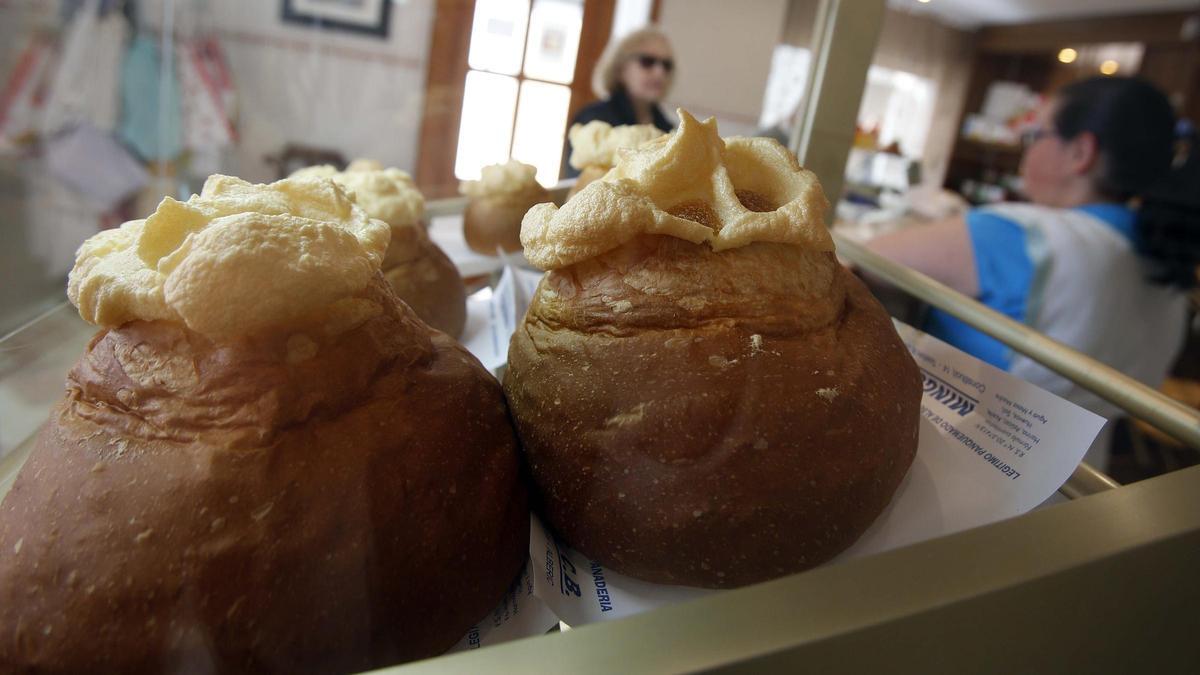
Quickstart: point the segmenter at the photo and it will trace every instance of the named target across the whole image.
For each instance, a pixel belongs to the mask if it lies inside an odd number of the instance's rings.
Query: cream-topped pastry
[[[418,224],[424,215],[425,205],[424,198],[407,172],[391,167],[386,168],[378,161],[366,159],[356,159],[348,165],[345,171],[339,171],[331,165],[320,165],[304,168],[292,173],[291,177],[320,177],[333,179],[347,190],[354,193],[355,200],[371,217],[383,220],[394,228]]]
[[[547,270],[512,338],[503,382],[544,521],[578,552],[622,574],[654,582],[711,587],[740,587],[819,565],[852,544],[886,507],[915,455],[920,408],[921,376],[887,314],[862,283],[837,262],[824,222],[827,203],[815,176],[773,139],[720,138],[714,121],[699,122],[683,110],[678,131],[617,154],[616,167],[559,207],[538,204],[525,217],[521,235],[528,261]]]
[[[506,163],[482,166],[480,179],[460,182],[460,193],[470,197],[500,196],[515,195],[543,191],[543,189],[536,179],[536,167],[510,158]]]
[[[379,269],[390,238],[388,225],[367,215],[333,180],[314,178],[293,178],[259,186],[234,177],[215,175],[207,180],[201,193],[184,202],[165,197],[153,215],[92,236],[80,247],[68,283],[68,296],[87,322],[112,328],[133,320],[166,320],[180,323],[212,338],[248,334],[303,317],[361,292]]]
[[[549,193],[536,181],[536,167],[510,159],[507,163],[482,167],[479,181],[462,181],[459,191],[470,198],[463,216],[464,238],[471,249],[486,255],[494,255],[499,248],[510,253],[521,249],[520,237],[521,219],[534,204],[550,201]]]
[[[574,169],[582,170],[588,167],[610,167],[615,164],[617,152],[623,149],[635,148],[648,141],[664,135],[663,131],[652,125],[625,125],[613,126],[599,120],[594,120],[585,124],[574,124],[567,133],[572,149],[569,162]]]
[[[151,673],[182,668],[235,673],[279,672],[299,675],[369,671],[446,652],[504,597],[528,559],[529,516],[522,467],[500,385],[461,344],[423,321],[379,272],[391,232],[385,221],[371,218],[337,182],[328,178],[289,178],[266,186],[215,175],[187,202],[166,198],[149,217],[91,237],[80,249],[68,292],[84,318],[100,326],[63,382],[65,387],[18,475],[0,502],[0,673]]]
[[[713,118],[701,123],[685,111],[679,110],[681,125],[673,134],[659,137],[635,149],[624,151],[614,169],[588,186],[560,208],[552,204],[538,204],[523,218],[521,238],[527,260],[546,270],[561,267],[610,251],[640,234],[666,234],[695,243],[706,242],[715,252],[757,242],[796,243],[820,251],[833,251],[833,243],[823,220],[828,204],[813,173],[800,167],[794,156],[778,143],[764,138],[720,138]],[[715,227],[681,215],[697,207],[711,212]]]
[[[568,162],[580,173],[567,195],[568,200],[588,185],[608,172],[615,163],[619,152],[639,146],[662,135],[665,133],[652,125],[623,125],[614,127],[602,121],[595,120],[582,125],[578,124],[572,126],[568,133],[572,151]]]

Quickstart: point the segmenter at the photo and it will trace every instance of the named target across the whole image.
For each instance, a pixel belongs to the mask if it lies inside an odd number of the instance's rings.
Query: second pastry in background
[[[568,193],[567,199],[569,199],[593,181],[601,177],[615,165],[618,151],[627,148],[635,148],[646,142],[666,133],[651,124],[614,126],[602,121],[595,120],[584,124],[574,124],[567,133],[572,150],[569,160],[570,165],[581,172],[575,184]]]
[[[293,177],[328,177],[353,193],[356,201],[371,217],[387,222],[391,230],[391,240],[382,265],[383,274],[396,293],[426,323],[456,338],[461,335],[466,319],[466,291],[460,275],[450,258],[429,238],[422,220],[425,208],[424,199],[408,173],[395,168],[386,168],[375,160],[357,159],[341,172],[331,165],[310,166],[293,173]]]
[[[479,181],[462,181],[459,191],[470,199],[463,215],[464,236],[467,244],[472,250],[485,255],[496,255],[498,248],[508,253],[522,250],[520,237],[521,223],[526,212],[536,204],[551,201],[550,195],[536,179],[536,170],[534,166],[510,159],[507,163],[484,166]]]
[[[369,217],[334,180],[296,177],[263,186],[215,174],[185,203],[166,197],[149,217],[96,234],[81,246],[69,278],[68,298],[98,331],[66,377],[65,390],[0,508],[0,673],[145,673],[178,672],[322,674],[364,671],[444,653],[494,608],[528,560],[528,509],[516,442],[499,384],[462,345],[419,319],[378,273],[391,235],[382,220]]]

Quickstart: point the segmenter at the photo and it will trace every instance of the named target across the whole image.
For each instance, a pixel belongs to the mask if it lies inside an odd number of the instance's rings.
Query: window
[[[583,0],[478,0],[474,13],[455,169],[456,177],[464,180],[479,179],[481,167],[503,162],[511,157],[537,167],[537,181],[548,187],[558,182],[573,77],[583,17]]]
[[[913,158],[922,157],[933,114],[934,90],[932,81],[906,72],[872,65],[869,71],[857,119],[858,127],[876,135],[878,145],[885,146],[895,142],[903,155]],[[778,126],[789,132],[804,93],[811,59],[810,50],[781,43],[774,51],[759,123],[760,127],[767,128]]]
[[[858,114],[858,126],[877,134],[879,145],[886,146],[896,142],[902,155],[916,159],[923,155],[926,138],[932,121],[934,98],[933,84],[928,80],[906,72],[872,65],[868,72],[867,82]]]
[[[761,128],[782,127],[785,131],[790,130],[794,114],[799,107],[804,94],[810,65],[811,53],[809,49],[781,43],[774,50],[768,77],[759,124]]]

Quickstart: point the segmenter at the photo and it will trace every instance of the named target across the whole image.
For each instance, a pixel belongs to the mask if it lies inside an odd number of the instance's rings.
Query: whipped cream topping
[[[233,177],[214,175],[185,203],[166,197],[151,216],[90,237],[79,249],[68,283],[68,295],[83,319],[97,325],[115,327],[132,320],[165,320],[183,323],[191,329],[214,338],[229,338],[299,321],[361,292],[377,273],[391,235],[387,224],[369,217],[338,184],[327,178],[291,178],[261,186]]]
[[[355,159],[343,172],[330,165],[321,165],[302,168],[291,174],[292,178],[315,177],[332,179],[352,194],[355,200],[370,216],[384,221],[395,228],[416,225],[424,215],[425,205],[423,196],[408,173],[396,168],[386,168],[378,161],[366,159]]]
[[[571,127],[568,134],[572,149],[569,162],[572,167],[581,170],[589,166],[610,167],[615,164],[617,152],[622,149],[638,147],[643,143],[663,135],[663,131],[652,125],[623,125],[614,127],[600,120],[595,120],[582,125],[576,124]]]
[[[507,163],[484,166],[481,170],[481,179],[477,181],[461,181],[460,186],[460,193],[470,197],[501,196],[512,196],[545,191],[536,180],[536,167],[511,159]]]
[[[833,251],[834,245],[823,220],[828,204],[815,175],[799,166],[794,156],[775,140],[762,138],[720,138],[714,118],[701,123],[684,110],[678,110],[681,124],[675,132],[618,153],[615,168],[587,186],[561,207],[546,203],[535,205],[523,218],[521,238],[527,260],[545,270],[560,268],[603,254],[642,234],[670,235],[696,243],[707,243],[715,252],[759,242],[772,242],[798,245],[820,251]],[[672,214],[692,211],[698,203],[711,210],[718,224],[714,227]],[[737,193],[751,193],[770,204],[770,210],[752,210],[743,205]]]

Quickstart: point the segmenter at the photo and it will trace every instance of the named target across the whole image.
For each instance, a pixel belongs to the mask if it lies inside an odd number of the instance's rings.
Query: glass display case
[[[535,516],[529,528],[556,560],[534,558],[498,602],[443,656],[446,639],[424,635],[454,624],[454,605],[491,604],[508,549],[495,532],[530,517],[523,487],[498,497],[496,483],[529,481],[525,464],[503,479],[492,446],[520,456],[497,376],[505,380],[509,341],[536,293],[541,274],[518,247],[480,246],[464,228],[478,199],[459,189],[512,159],[527,165],[541,202],[568,203],[571,124],[606,102],[643,124],[655,122],[654,107],[677,130],[682,110],[716,120],[721,136],[773,137],[819,179],[830,202],[828,222],[840,261],[986,332],[1194,449],[1200,449],[1200,414],[921,275],[880,258],[845,236],[864,204],[852,193],[892,191],[943,180],[967,78],[959,57],[970,39],[904,3],[787,0],[735,3],[670,0],[276,0],[248,3],[232,0],[0,1],[0,180],[3,286],[0,292],[0,498],[25,490],[0,517],[0,670],[96,668],[201,672],[287,672],[383,668],[385,672],[598,672],[937,670],[970,663],[985,671],[1187,669],[1190,604],[1200,600],[1200,467],[1125,486],[1081,463],[1050,501],[1024,515],[1007,514],[757,584],[710,594],[677,587],[621,619],[572,624],[539,602],[535,588],[542,563],[572,570],[604,603],[606,577]],[[197,196],[214,173],[268,185],[299,172],[357,203],[327,220],[353,223],[321,240],[349,236],[405,303],[399,313],[333,314],[350,329],[312,328],[307,313],[279,340],[226,327],[261,324],[300,266],[269,267],[260,240],[237,240],[212,262],[212,311],[184,315],[163,287],[212,222],[244,215]],[[88,238],[132,221],[135,246],[111,238],[157,293],[131,323],[67,301],[68,275]],[[441,257],[455,280],[457,328],[424,337],[431,316],[392,279],[398,240]],[[369,214],[392,241],[371,250],[367,185],[354,172],[388,175],[386,193],[404,195],[404,224]],[[615,103],[602,78],[614,60],[618,79],[650,74],[667,82],[660,97]],[[466,364],[462,380],[388,380],[447,354]],[[109,592],[113,627],[141,626],[145,639],[113,638],[97,605],[71,598]],[[356,274],[349,265],[292,295],[304,307]],[[116,415],[146,441],[92,447]],[[296,197],[286,209],[256,206],[263,221],[318,209]],[[602,419],[606,434],[641,416],[645,406]],[[651,24],[658,46],[616,45]],[[374,447],[418,447],[401,462],[383,453],[355,459]],[[163,403],[186,370],[188,404]],[[928,38],[919,60],[902,45],[905,32]],[[431,570],[416,590],[402,586],[409,567]],[[164,341],[189,346],[178,360],[155,353]],[[54,632],[101,637],[56,648]],[[749,355],[772,353],[761,332],[749,337]],[[95,264],[74,271],[77,300]],[[293,258],[319,258],[326,251],[310,241]],[[525,612],[521,630],[486,632]],[[822,406],[843,393],[833,385],[815,390]],[[244,380],[272,383],[258,393],[237,394]],[[362,412],[391,395],[396,412]],[[405,393],[437,385],[434,402]],[[359,339],[380,315],[394,323]],[[29,573],[31,555],[55,569]],[[611,315],[629,309],[607,298]]]

